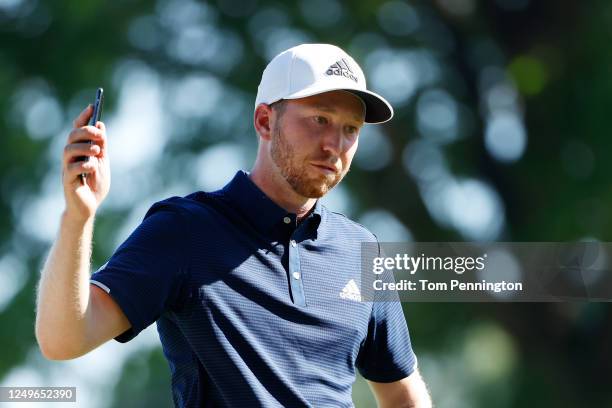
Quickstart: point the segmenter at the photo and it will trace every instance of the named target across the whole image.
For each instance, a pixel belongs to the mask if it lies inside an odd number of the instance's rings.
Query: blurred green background
[[[108,129],[113,180],[110,193],[96,220],[93,268],[100,267],[140,221],[155,200],[223,186],[238,168],[250,169],[257,142],[251,121],[257,83],[268,60],[281,50],[303,42],[330,42],[345,48],[362,65],[371,88],[385,95],[397,110],[391,123],[364,128],[351,175],[324,200],[328,206],[366,225],[384,241],[563,241],[612,239],[612,160],[606,157],[612,147],[612,1],[517,0],[355,1],[323,0],[280,1],[258,0],[60,1],[0,0],[0,386],[78,386],[78,407],[171,407],[169,368],[161,352],[155,325],[124,346],[112,341],[82,358],[65,362],[48,362],[39,354],[34,337],[34,294],[42,263],[56,235],[63,204],[60,170],[62,149],[74,118],[92,98],[98,85],[107,91],[103,117]],[[607,303],[509,304],[428,304],[403,304],[420,365],[437,407],[612,407],[612,312]],[[357,408],[375,407],[365,381],[357,379],[353,396]]]

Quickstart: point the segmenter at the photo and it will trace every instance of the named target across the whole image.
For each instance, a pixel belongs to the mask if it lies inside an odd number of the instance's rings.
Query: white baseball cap
[[[256,99],[255,108],[262,103],[269,104],[284,99],[296,99],[335,90],[344,90],[352,93],[359,97],[364,102],[366,111],[365,118],[365,123],[382,123],[391,119],[393,115],[393,107],[381,96],[366,89],[366,81],[363,72],[355,60],[339,47],[328,44],[301,44],[280,53],[272,59],[263,72]]]

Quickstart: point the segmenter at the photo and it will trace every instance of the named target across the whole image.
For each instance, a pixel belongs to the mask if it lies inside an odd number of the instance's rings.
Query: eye
[[[317,116],[319,115],[315,116],[314,115],[314,120],[317,124],[324,125],[328,124],[328,120],[327,118],[323,116]]]
[[[345,132],[349,135],[356,135],[359,133],[359,129],[357,127],[348,125],[350,126],[345,126]]]

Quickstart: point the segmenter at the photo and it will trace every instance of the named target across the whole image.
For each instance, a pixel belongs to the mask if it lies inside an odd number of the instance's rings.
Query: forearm
[[[421,373],[417,371],[414,373],[418,376],[412,379],[410,396],[406,406],[410,408],[432,408],[432,401],[428,390],[425,382],[420,374]]]
[[[432,402],[426,385],[417,368],[410,376],[401,380],[389,383],[385,383],[369,382],[377,401],[378,408],[432,408]]]
[[[432,408],[432,402],[428,392],[424,385],[421,389],[415,390],[409,398],[405,397],[400,397],[394,400],[390,399],[378,400],[378,408]]]
[[[91,247],[94,221],[92,217],[86,220],[76,220],[63,213],[58,237],[52,248],[43,268],[38,287],[36,322],[36,336],[42,351],[49,358],[60,359],[69,358],[78,351],[86,330],[86,321],[85,316],[89,299],[89,286]]]

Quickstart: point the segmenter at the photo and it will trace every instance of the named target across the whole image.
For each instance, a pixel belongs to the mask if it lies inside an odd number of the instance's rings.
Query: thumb
[[[83,126],[86,126],[88,122],[91,115],[92,106],[90,103],[79,115],[73,122],[73,127],[75,128],[79,128]]]

